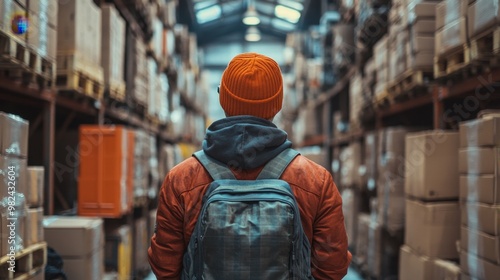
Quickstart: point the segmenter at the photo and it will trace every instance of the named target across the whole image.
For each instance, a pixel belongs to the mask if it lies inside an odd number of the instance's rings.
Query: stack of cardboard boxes
[[[69,1],[59,1],[58,9],[57,42],[57,71],[58,75],[66,75],[71,76],[73,73],[78,72],[83,74],[102,85],[104,77],[101,61],[102,18],[100,8],[91,0],[71,0]],[[67,84],[70,86],[77,86],[73,84]]]
[[[104,271],[104,241],[103,220],[100,218],[53,216],[47,216],[43,218],[44,233],[47,244],[62,258],[63,264],[63,270],[68,279],[81,280],[102,280]]]
[[[26,234],[27,201],[26,203],[27,184],[28,129],[29,125],[27,121],[17,116],[0,112],[0,227],[0,256],[13,255],[30,245],[25,242]],[[2,271],[2,273],[8,273],[8,271]]]
[[[56,1],[44,0],[28,0],[22,1],[6,0],[2,0],[0,4],[0,30],[10,35],[15,36],[23,42],[25,42],[28,47],[33,50],[39,55],[45,59],[55,61],[56,57],[57,31],[57,22],[58,6]],[[28,18],[28,24],[26,32],[22,35],[12,33],[12,24],[13,16],[23,16]]]
[[[498,55],[499,50],[498,47],[498,25],[500,22],[500,12],[498,8],[499,4],[497,0],[464,0],[462,6],[464,6],[468,3],[467,11],[462,13],[467,13],[467,29],[468,35],[471,40],[471,59],[488,60],[492,54]],[[490,40],[495,40],[492,46]]]
[[[432,73],[433,69],[434,47],[434,41],[436,5],[439,2],[433,1],[417,0],[401,1],[399,0],[394,2],[391,11],[394,10],[394,15],[389,27],[389,51],[391,54],[389,60],[389,81],[392,83],[398,83],[402,75],[409,69],[412,73],[419,71]],[[429,82],[427,81],[413,81],[416,82]]]
[[[440,77],[455,71],[455,68],[470,60],[468,49],[469,47],[467,24],[467,18],[468,4],[469,0],[460,1],[460,4],[452,0],[444,0],[436,6],[436,19],[435,56],[434,77]]]
[[[57,46],[58,10],[57,2],[46,0],[30,0],[25,2],[27,6],[29,25],[26,35],[26,41],[29,47],[33,48],[40,55],[44,58],[53,61],[56,59]]]
[[[404,164],[405,138],[406,134],[409,130],[404,127],[389,127],[380,131],[378,137],[378,159],[377,198],[377,203],[378,207],[377,211],[378,223],[385,229],[392,234],[400,233],[404,228],[405,211],[404,184]]]
[[[146,108],[148,101],[149,86],[148,81],[148,63],[146,57],[146,45],[143,38],[142,38],[128,29],[126,42],[129,47],[128,49],[126,62],[127,66],[127,95],[130,96],[129,101]]]
[[[462,279],[496,279],[500,273],[500,192],[499,184],[500,160],[500,117],[496,115],[485,115],[478,119],[465,122],[460,125],[460,152],[459,157],[461,210],[460,253],[460,264],[462,271]]]
[[[101,5],[102,15],[102,65],[104,73],[104,85],[109,91],[111,97],[120,101],[125,101],[125,83],[124,79],[125,59],[125,21],[113,5],[108,3]]]
[[[458,252],[456,246],[459,235],[458,173],[458,154],[459,138],[457,132],[435,131],[423,131],[408,134],[406,138],[405,190],[406,198],[406,208],[405,245],[401,247],[400,264],[400,279],[445,279],[436,277],[436,273],[447,273],[454,276],[451,279],[459,279],[459,266],[447,260],[458,260]],[[438,260],[445,265],[435,265]]]
[[[2,238],[6,238],[10,235],[7,231],[7,219],[16,217],[20,218],[16,222],[15,232],[16,234],[14,245],[16,252],[24,248],[23,240],[25,231],[24,231],[26,211],[27,171],[28,139],[28,129],[29,125],[27,121],[17,116],[0,112],[0,198],[2,202],[1,212],[2,218],[2,226],[1,230],[2,234]],[[2,254],[0,255],[5,255],[10,249],[6,240],[2,240]],[[8,201],[16,203],[10,210],[8,206],[13,206]]]
[[[389,38],[388,35],[384,35],[374,46],[373,48],[375,68],[377,69],[374,90],[374,101],[379,101],[387,96],[389,60],[390,53],[388,51],[388,42]]]
[[[361,73],[357,72],[351,79],[349,89],[349,103],[350,109],[349,107],[350,121],[350,129],[354,130],[356,129],[360,129],[362,125],[360,120],[362,115],[365,98],[365,94],[363,86],[363,81]]]
[[[333,44],[332,49],[334,66],[336,70],[336,73],[343,73],[347,69],[354,63],[355,53],[356,49],[354,41],[354,24],[349,24],[339,23],[332,26],[333,32]]]
[[[422,71],[432,73],[433,71],[435,35],[436,15],[436,6],[440,1],[418,0],[409,0],[406,4],[406,9],[403,14],[406,18],[402,20],[408,34],[408,39],[406,43],[407,52],[406,69],[410,69],[412,72],[417,71]]]

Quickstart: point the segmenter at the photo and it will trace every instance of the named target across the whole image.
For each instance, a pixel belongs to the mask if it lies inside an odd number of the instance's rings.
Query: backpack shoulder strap
[[[293,159],[301,153],[293,149],[289,148],[279,154],[265,165],[263,169],[257,178],[257,180],[262,179],[279,179],[284,171]]]
[[[231,170],[226,167],[221,163],[217,161],[214,159],[208,157],[203,150],[201,150],[194,153],[193,156],[197,158],[200,163],[201,163],[211,176],[213,180],[226,179],[236,179]]]

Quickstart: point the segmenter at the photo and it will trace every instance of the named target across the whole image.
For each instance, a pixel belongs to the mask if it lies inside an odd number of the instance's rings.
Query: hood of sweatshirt
[[[277,127],[271,121],[251,116],[235,116],[225,118],[217,121],[208,127],[206,135],[202,145],[205,153],[209,156],[225,164],[232,169],[239,169],[246,170],[260,167],[276,156],[285,149],[289,148],[293,145],[287,138],[287,133]]]

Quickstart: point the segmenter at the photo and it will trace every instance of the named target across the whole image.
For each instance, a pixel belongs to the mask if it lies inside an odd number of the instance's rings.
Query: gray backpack
[[[201,211],[187,249],[184,255],[182,280],[191,280],[251,280],[312,279],[310,259],[311,253],[309,242],[303,230],[298,205],[288,183],[279,179],[286,167],[299,154],[295,150],[287,149],[266,164],[256,180],[237,180],[229,169],[219,162],[209,157],[202,151],[198,151],[194,155],[206,169],[214,180],[208,188],[203,198]]]

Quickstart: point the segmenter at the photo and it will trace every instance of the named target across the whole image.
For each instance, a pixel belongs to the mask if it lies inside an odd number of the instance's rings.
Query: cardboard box
[[[416,0],[411,0],[413,1],[408,1],[407,5],[408,17],[408,24],[412,25],[411,24],[421,19],[430,19],[434,20],[436,17],[436,6],[439,2],[424,2],[420,0],[414,1]]]
[[[429,68],[433,65],[434,59],[434,52],[430,53],[422,52],[420,52],[415,54],[407,56],[407,68],[410,69],[416,69]]]
[[[355,249],[356,254],[353,257],[355,261],[362,269],[362,270],[366,270],[367,263],[368,259],[367,257],[368,251],[368,240],[369,226],[371,222],[371,214],[361,213],[358,216],[358,222]]]
[[[435,25],[436,27],[435,19],[421,19],[416,21],[412,24],[412,28],[415,34],[418,35],[426,35],[431,36],[435,34]]]
[[[367,265],[367,270],[370,275],[376,276],[381,275],[381,266],[382,260],[381,253],[383,252],[382,243],[382,229],[380,225],[376,222],[371,222],[369,226],[368,239]]]
[[[88,255],[81,256],[77,258],[63,258],[64,267],[64,271],[68,279],[81,280],[102,280],[104,272],[104,252],[103,248],[99,248],[99,249]]]
[[[123,79],[124,75],[125,61],[125,29],[126,25],[125,20],[121,17],[119,13],[112,4],[105,4],[101,6],[102,24],[102,64],[104,75],[104,81],[107,86],[111,85],[116,86],[124,83]]]
[[[365,181],[367,182],[367,186],[368,190],[374,190],[376,186],[377,176],[377,154],[378,134],[375,132],[370,132],[365,135],[364,158],[364,165],[366,169],[366,177]]]
[[[455,132],[443,131],[424,131],[422,132],[408,133],[406,137],[405,168],[405,192],[409,196],[425,200],[436,200],[457,199],[459,195],[458,152],[459,144],[459,134]]]
[[[23,157],[27,157],[28,153],[28,142],[29,122],[15,115],[0,112],[0,155],[9,155]]]
[[[461,251],[460,256],[460,266],[462,270],[462,273],[472,276],[470,277],[472,278],[489,280],[492,279],[497,279],[500,274],[500,266],[479,258],[473,254],[465,251]]]
[[[406,199],[405,239],[405,243],[413,249],[416,253],[428,256],[434,258],[451,259],[458,258],[458,254],[455,241],[459,240],[460,228],[460,212],[458,202],[446,202],[424,203],[414,200]]]
[[[442,29],[445,25],[457,20],[461,17],[467,17],[469,2],[468,0],[462,0],[458,6],[456,0],[446,0],[439,3],[436,7],[436,31]]]
[[[471,203],[461,204],[461,219],[462,225],[464,225],[475,230],[479,231],[495,236],[500,236],[500,205],[491,205]]]
[[[456,280],[460,280],[460,276],[461,272],[460,268],[458,264],[454,262],[439,259],[435,259],[434,261],[433,259],[433,277],[428,279],[437,279]]]
[[[44,0],[29,0],[28,4],[28,8],[29,12],[38,16],[39,18],[42,14],[49,26],[53,28],[57,28],[58,1]]]
[[[43,214],[43,208],[39,207],[40,208],[31,208],[27,210],[25,233],[24,242],[25,247],[44,241]]]
[[[460,198],[462,201],[466,201],[474,203],[495,204],[495,205],[500,204],[500,182],[495,175],[461,175],[459,180],[460,188]]]
[[[27,190],[25,195],[28,207],[36,207],[43,206],[44,188],[44,182],[45,170],[43,166],[28,166],[26,175],[27,183]]]
[[[46,45],[47,45],[46,57],[51,60],[55,60],[57,56],[57,29],[53,27],[49,27],[47,30],[47,41]]]
[[[459,150],[459,170],[460,174],[497,174],[498,164],[499,159],[500,161],[500,148],[480,148],[472,147],[470,148],[463,148]]]
[[[93,1],[86,0],[82,1],[71,0],[67,1],[59,1],[58,12],[58,23],[57,27],[58,37],[57,44],[58,48],[58,52],[68,52],[74,54],[78,54],[82,55],[81,60],[90,67],[100,66],[101,62],[101,10],[95,5]]]
[[[405,139],[406,135],[409,131],[409,129],[404,127],[389,127],[385,129],[380,131],[379,134],[378,155],[383,164],[384,158],[393,158],[404,157],[405,151]]]
[[[475,36],[480,34],[481,32],[498,23],[500,18],[500,10],[498,7],[498,1],[494,0],[478,0],[474,3],[470,5],[469,4],[467,17],[468,19],[468,33],[471,38]]]
[[[415,33],[411,27],[410,28],[410,35],[409,40],[410,50],[407,54],[415,54],[423,52],[423,53],[427,53],[434,54],[435,42],[435,36],[433,35],[426,35],[428,34],[420,35]]]
[[[496,117],[484,117],[482,118],[476,119],[460,123],[459,127],[460,137],[460,147],[464,148],[469,147],[484,147],[491,146],[500,147],[500,118]]]
[[[466,27],[467,21],[465,17],[462,17],[457,20],[451,22],[447,24],[440,30],[436,32],[435,49],[436,55],[440,55],[452,51],[456,48],[461,46],[468,42],[467,28]]]
[[[389,37],[388,35],[384,35],[374,46],[373,48],[373,52],[375,57],[375,64],[377,68],[377,69],[386,68],[387,68],[388,64],[388,54],[387,56],[388,48],[388,43]]]
[[[399,280],[420,280],[439,279],[437,278],[433,278],[433,271],[434,267],[432,259],[424,255],[420,255],[415,252],[407,245],[403,245],[400,250],[400,259]]]
[[[96,252],[98,249],[103,247],[104,243],[103,220],[100,218],[88,218],[73,216],[47,216],[43,218],[44,233],[45,239],[49,246],[55,250],[64,258],[75,258],[86,257]],[[78,239],[78,243],[74,241]]]
[[[356,242],[358,221],[357,220],[360,209],[360,195],[353,189],[344,189],[341,194],[343,203],[342,206],[342,210],[344,214],[345,218],[345,225],[346,231],[348,238],[348,247],[354,246]]]
[[[8,197],[14,195],[23,195],[23,203],[25,203],[25,196],[27,188],[27,160],[15,157],[5,156],[0,155],[0,200],[6,199]]]
[[[460,242],[461,248],[470,253],[495,264],[500,265],[500,236],[494,236],[478,231],[469,228],[463,227],[461,229],[461,237]]]
[[[382,203],[378,204],[379,210],[378,221],[388,232],[392,233],[396,233],[404,229],[405,225],[405,199],[404,195],[390,195],[380,200]]]
[[[361,183],[361,177],[359,173],[359,169],[361,166],[361,146],[360,142],[353,142],[353,143],[341,150],[340,159],[341,173],[341,177],[339,182],[342,187],[360,187]]]

